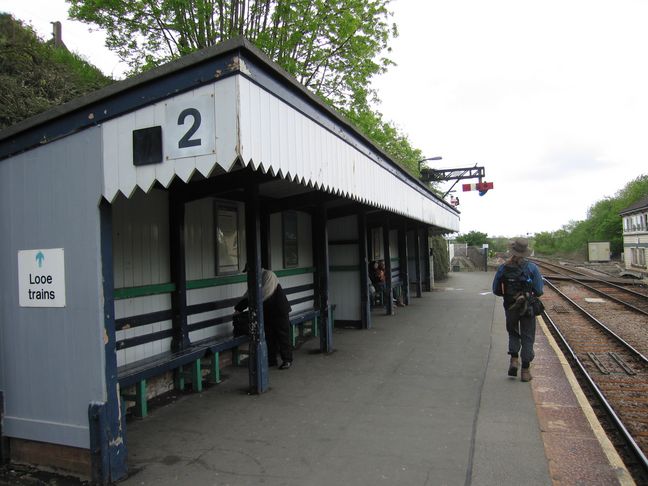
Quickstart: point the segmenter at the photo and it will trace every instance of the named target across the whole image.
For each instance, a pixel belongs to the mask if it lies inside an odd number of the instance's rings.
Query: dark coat
[[[287,318],[292,309],[284,291],[279,283],[274,293],[263,302],[263,306],[264,320],[273,320],[279,318]],[[245,297],[235,305],[235,310],[241,312],[249,307],[249,302],[247,297]]]

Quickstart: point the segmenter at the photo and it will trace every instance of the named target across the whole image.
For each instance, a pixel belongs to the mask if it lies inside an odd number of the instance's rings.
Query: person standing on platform
[[[278,281],[276,274],[270,270],[262,269],[262,291],[263,305],[264,327],[268,352],[268,367],[277,366],[277,354],[281,355],[282,363],[278,369],[286,370],[291,367],[293,359],[292,345],[290,340],[289,329],[290,324],[289,315],[292,309],[284,291]],[[249,305],[247,294],[235,305],[236,312],[243,312]],[[243,271],[247,273],[247,265]]]
[[[492,290],[495,295],[503,297],[508,337],[508,353],[510,357],[508,375],[513,377],[517,376],[521,356],[521,381],[526,382],[531,381],[530,365],[534,358],[534,346],[536,326],[536,315],[531,301],[543,295],[543,281],[538,267],[526,259],[531,253],[526,239],[520,238],[509,242],[509,257],[506,262],[499,266],[493,281]]]

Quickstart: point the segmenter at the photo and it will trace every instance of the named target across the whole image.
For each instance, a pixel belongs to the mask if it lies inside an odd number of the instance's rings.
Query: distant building
[[[648,273],[646,256],[648,245],[648,194],[644,197],[620,212],[623,221],[623,240],[625,269],[636,271],[643,273]]]

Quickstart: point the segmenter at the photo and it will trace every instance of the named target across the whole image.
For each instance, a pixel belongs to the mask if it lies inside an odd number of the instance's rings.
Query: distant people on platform
[[[372,302],[376,305],[383,304],[386,288],[386,278],[385,265],[383,260],[379,260],[370,262],[369,274],[371,285],[370,290]],[[404,306],[400,298],[392,297],[394,304],[400,307]]]
[[[526,259],[531,253],[526,239],[518,238],[509,243],[509,258],[499,266],[493,281],[492,290],[495,295],[503,297],[508,337],[508,353],[510,357],[508,375],[513,377],[517,376],[521,356],[521,381],[527,382],[532,379],[530,365],[534,358],[534,346],[536,326],[536,321],[535,317],[541,313],[543,309],[542,303],[539,298],[543,293],[543,283],[541,274],[537,266]]]
[[[285,370],[291,367],[293,359],[292,345],[290,341],[289,328],[290,324],[289,315],[292,309],[275,273],[270,270],[262,269],[262,289],[264,328],[268,352],[268,366],[273,367],[278,365],[277,357],[278,353],[283,361],[279,368]],[[249,305],[247,291],[244,296],[235,306],[236,312],[243,312]],[[248,268],[246,264],[243,272],[247,272]]]

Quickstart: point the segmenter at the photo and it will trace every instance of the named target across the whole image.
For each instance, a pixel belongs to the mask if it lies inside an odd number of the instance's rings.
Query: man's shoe
[[[292,362],[290,361],[284,361],[279,367],[280,370],[286,370],[290,368],[292,364]]]
[[[278,364],[278,362],[276,361],[269,361],[268,363],[268,367],[276,367]]]
[[[517,376],[518,369],[519,365],[519,358],[517,357],[511,357],[508,372],[508,376],[514,377]]]
[[[532,376],[530,372],[530,368],[522,368],[521,373],[521,381],[524,382],[528,382],[532,380]]]

